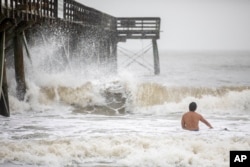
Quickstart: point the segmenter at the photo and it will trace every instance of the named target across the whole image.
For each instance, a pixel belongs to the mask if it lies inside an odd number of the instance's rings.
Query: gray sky
[[[146,16],[151,17],[161,17],[161,28],[162,32],[158,41],[159,49],[178,50],[250,50],[250,0],[76,0],[83,4],[101,11],[116,17],[142,17]]]

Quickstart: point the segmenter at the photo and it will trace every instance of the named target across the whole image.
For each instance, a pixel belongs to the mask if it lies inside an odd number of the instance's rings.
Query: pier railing
[[[58,18],[58,2],[59,0],[1,0],[0,13],[1,17],[10,18],[19,18],[24,21],[32,21],[38,18]],[[110,30],[116,30],[116,18],[112,16],[99,11],[93,8],[88,7],[80,3],[73,0],[60,0],[63,1],[63,20],[90,26],[99,26],[105,29]]]
[[[0,14],[5,16],[7,18],[21,18],[24,20],[33,20],[37,18],[43,18],[41,17],[52,18],[56,18],[58,14],[58,0],[1,0],[0,13]]]
[[[126,18],[117,18],[117,33],[120,40],[133,39],[159,39],[160,27],[160,18],[156,17],[138,17],[140,18],[134,17],[130,17]]]
[[[92,8],[88,7],[73,0],[64,0],[64,7],[63,18],[67,20],[75,22],[86,25],[95,26],[100,26],[103,28],[111,30],[116,28],[116,21],[115,17],[109,15]]]

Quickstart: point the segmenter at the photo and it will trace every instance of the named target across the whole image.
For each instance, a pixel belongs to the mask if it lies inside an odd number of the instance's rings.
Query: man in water
[[[199,121],[203,122],[205,124],[210,128],[213,128],[209,122],[205,119],[204,120],[203,116],[195,112],[197,107],[197,104],[195,102],[191,102],[189,105],[189,112],[186,112],[182,117],[181,124],[182,128],[186,130],[197,131],[199,130]]]

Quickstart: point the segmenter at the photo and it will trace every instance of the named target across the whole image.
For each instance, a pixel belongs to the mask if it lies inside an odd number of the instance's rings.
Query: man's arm
[[[181,125],[183,129],[187,129],[185,127],[185,123],[183,118],[182,116]]]
[[[210,128],[213,128],[211,125],[206,119],[201,116],[200,122],[201,121],[205,124]]]

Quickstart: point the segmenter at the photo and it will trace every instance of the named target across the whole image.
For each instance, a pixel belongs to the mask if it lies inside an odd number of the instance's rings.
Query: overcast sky
[[[161,17],[161,30],[162,30],[158,44],[160,49],[177,50],[250,50],[250,0],[76,0],[83,4],[101,11],[116,17]]]

